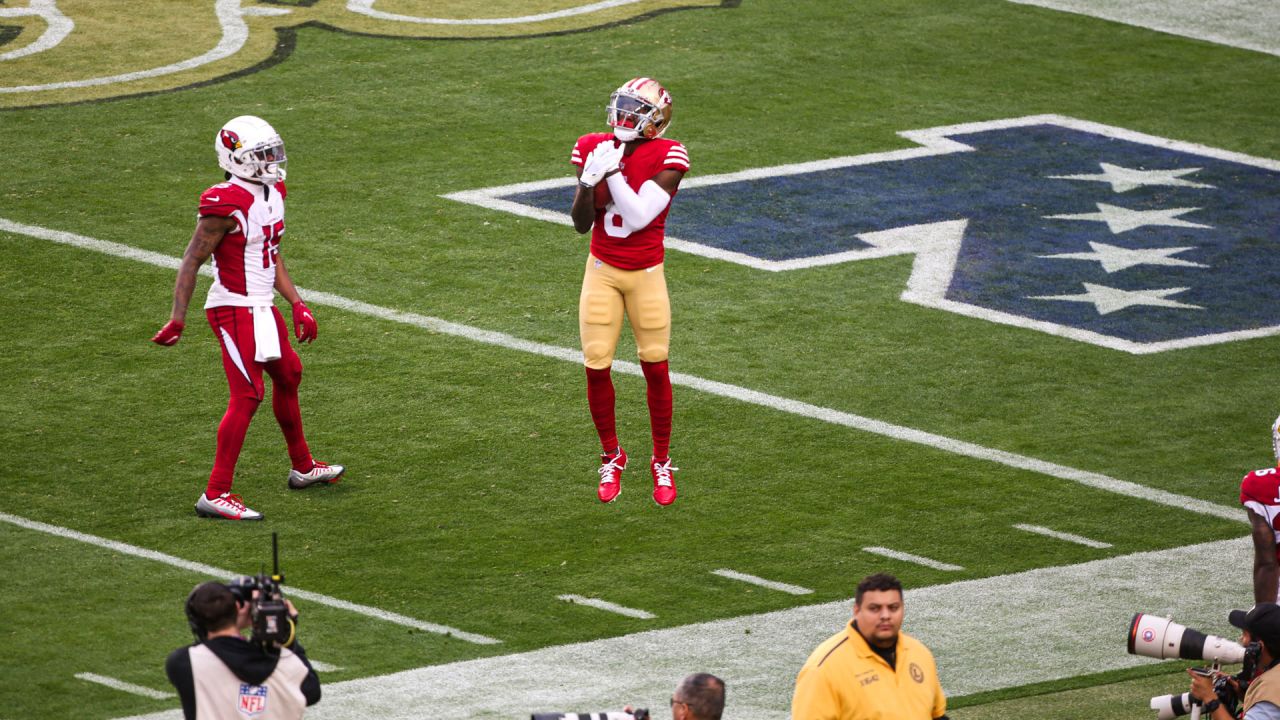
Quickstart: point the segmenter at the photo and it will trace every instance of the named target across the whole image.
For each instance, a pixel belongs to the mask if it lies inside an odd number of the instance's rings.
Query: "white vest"
[[[197,645],[189,648],[189,652],[195,696],[196,720],[296,720],[302,717],[307,703],[300,686],[308,673],[306,665],[289,649],[282,649],[276,669],[261,686],[250,685],[241,680],[205,645]]]

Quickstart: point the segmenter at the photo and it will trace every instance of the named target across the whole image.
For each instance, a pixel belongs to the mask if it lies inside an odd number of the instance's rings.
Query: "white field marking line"
[[[1017,4],[1031,5],[1118,22],[1157,31],[1280,56],[1280,13],[1272,0],[1215,0],[1211,2],[1187,2],[1183,0],[1145,0],[1139,3],[1132,0],[1008,0]]]
[[[1153,613],[1222,637],[1237,637],[1226,621],[1227,610],[1251,603],[1251,539],[1245,537],[906,590],[904,630],[932,649],[946,694],[953,697],[1157,663],[1125,652],[1125,630],[1135,611]],[[638,706],[658,707],[669,698],[673,686],[694,668],[725,678],[731,692],[725,720],[787,720],[796,673],[814,648],[850,622],[852,598],[787,609],[452,663],[326,684],[324,701],[307,713],[319,720],[356,720],[412,716],[405,708],[429,708],[432,720],[527,717],[531,712],[618,707],[624,699]],[[1216,582],[1189,593],[1168,578],[1213,576]],[[182,720],[180,709],[140,716],[132,720]],[[1171,684],[1168,692],[1182,692],[1186,685]],[[1222,567],[1240,569],[1224,575]]]
[[[308,658],[312,668],[318,672],[336,672],[344,669],[344,668],[320,661]]]
[[[657,616],[652,613],[638,609],[630,608],[599,599],[572,594],[557,595],[557,599],[574,604],[586,606],[638,619],[652,619]]]
[[[75,23],[58,9],[55,0],[32,0],[27,8],[0,8],[0,18],[10,18],[28,16],[40,16],[47,25],[44,31],[32,44],[4,53],[0,53],[0,62],[38,53],[56,46],[66,38],[74,28]]]
[[[164,700],[177,696],[173,693],[158,691],[148,687],[130,683],[114,678],[93,673],[82,672],[74,675],[77,679],[102,685],[125,692],[138,695],[157,700]]]
[[[248,26],[242,18],[241,0],[216,0],[215,9],[222,33],[218,44],[211,50],[199,56],[180,62],[152,69],[96,78],[31,85],[0,87],[0,94],[44,91],[116,84],[181,72],[212,63],[231,56],[243,48],[249,36]]]
[[[968,219],[959,219],[877,230],[856,236],[871,247],[791,260],[768,260],[672,237],[665,241],[669,249],[773,272],[801,269],[908,254],[916,255],[911,275],[900,299],[906,302],[1000,324],[1023,328],[1134,354],[1150,354],[1173,350],[1280,335],[1280,325],[1144,343],[947,299],[946,295]],[[1280,172],[1280,161],[1170,139],[1060,115],[1046,114],[898,132],[899,136],[917,143],[919,147],[751,169],[718,175],[698,176],[682,181],[682,189],[687,189],[824,171],[834,169],[974,151],[973,147],[954,140],[950,136],[1046,124],[1116,139],[1243,164]],[[513,195],[574,185],[573,176],[448,193],[440,197],[516,215],[571,226],[573,221],[568,214],[526,205],[507,199]]]
[[[944,571],[960,571],[965,569],[961,566],[945,563],[925,557],[878,546],[862,547],[863,551],[869,553],[893,559],[912,563]]]
[[[5,513],[0,511],[0,520],[24,528],[92,545],[120,553],[158,562],[207,576],[229,578],[240,574],[212,566],[187,560],[156,551]],[[400,625],[438,634],[450,636],[476,644],[500,644],[500,640],[442,625],[423,621],[414,618],[368,606],[353,603],[333,597],[291,586],[287,594],[294,599],[302,599]]]
[[[468,19],[423,17],[391,13],[374,10],[373,6],[376,0],[348,0],[346,7],[347,11],[379,19],[420,24],[453,25],[498,25],[532,23],[591,13],[601,10],[637,3],[641,0],[607,0],[561,10],[527,16],[500,18],[476,18]]]
[[[1025,524],[1015,524],[1011,527],[1021,530],[1097,549],[1104,549],[1114,547],[1109,543],[1095,540],[1075,534],[1057,531],[1041,526]]]
[[[711,570],[712,574],[791,594],[796,595],[812,594],[813,590],[800,586],[766,579],[756,576],[728,569]]]
[[[1245,523],[1245,517],[1238,509],[1118,479],[923,431],[682,373],[671,373],[671,383],[710,394],[815,420],[934,448],[947,452],[1029,471],[1103,491],[1156,503],[1196,513]],[[308,301],[461,338],[578,364],[582,362],[581,351],[522,339],[509,335],[412,313],[398,311],[323,292],[299,288],[300,293]],[[15,222],[0,218],[0,232],[9,232],[143,262],[175,270],[181,262],[178,258],[142,250],[121,244]],[[642,377],[643,373],[638,363],[627,361],[614,361],[613,370]],[[205,266],[201,271],[211,275],[211,270]]]

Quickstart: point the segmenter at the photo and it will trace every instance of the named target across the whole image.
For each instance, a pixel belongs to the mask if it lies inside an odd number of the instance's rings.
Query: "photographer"
[[[1280,720],[1280,670],[1276,667],[1280,658],[1280,606],[1273,603],[1259,603],[1248,611],[1236,610],[1229,614],[1229,623],[1243,630],[1241,644],[1248,646],[1252,643],[1256,644],[1258,654],[1257,667],[1259,673],[1249,684],[1244,699],[1244,720]],[[1190,694],[1203,705],[1203,718],[1215,720],[1230,720],[1234,717],[1220,701],[1214,686],[1214,677],[1189,670],[1192,679]]]
[[[257,638],[252,642],[243,638],[242,631],[253,627],[252,609],[260,591],[244,583],[231,586],[216,582],[205,582],[195,587],[187,599],[186,614],[198,642],[170,653],[166,663],[166,673],[180,696],[186,720],[242,720],[247,716],[268,720],[295,720],[302,717],[305,707],[320,701],[320,680],[291,632],[298,613],[289,600],[283,600],[289,619],[286,640],[279,642]]]

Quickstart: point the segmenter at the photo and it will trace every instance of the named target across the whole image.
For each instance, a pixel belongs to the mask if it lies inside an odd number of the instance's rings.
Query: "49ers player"
[[[671,505],[677,494],[669,452],[672,412],[672,392],[668,366],[671,312],[663,268],[665,218],[690,162],[683,144],[662,137],[672,121],[672,97],[655,79],[640,77],[625,83],[612,94],[606,111],[611,133],[590,133],[578,138],[571,155],[579,180],[570,213],[578,233],[592,232],[579,305],[579,324],[587,378],[587,393],[591,415],[602,445],[598,499],[606,504],[616,499],[628,457],[618,442],[615,421],[615,396],[610,370],[625,313],[632,327],[646,383],[653,447],[650,469],[653,480],[653,499],[660,505]]]
[[[268,123],[256,116],[240,116],[229,121],[215,136],[214,147],[227,181],[209,188],[200,195],[197,226],[179,267],[170,319],[151,341],[167,347],[179,342],[199,267],[212,256],[214,277],[204,308],[210,325],[221,346],[223,366],[230,388],[228,407],[218,429],[215,459],[206,490],[194,505],[198,516],[236,520],[261,520],[263,515],[245,506],[240,496],[230,493],[235,467],[250,422],[265,394],[263,371],[272,378],[272,408],[285,437],[292,466],[287,480],[289,488],[300,489],[317,484],[337,482],[345,467],[314,461],[304,437],[298,399],[303,364],[289,342],[284,319],[273,303],[275,289],[291,304],[296,338],[308,344],[317,337],[317,323],[296,289],[280,255],[281,238],[285,231],[284,214],[286,156],[282,139]]]

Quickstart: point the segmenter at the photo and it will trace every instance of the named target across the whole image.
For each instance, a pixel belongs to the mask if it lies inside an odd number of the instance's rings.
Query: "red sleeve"
[[[228,217],[234,216],[238,211],[241,217],[247,217],[248,211],[254,199],[244,189],[229,183],[223,183],[209,188],[202,193],[199,199],[198,216],[203,217],[207,216]]]
[[[613,137],[608,133],[591,133],[582,136],[577,140],[571,153],[571,163],[578,167],[583,167],[587,155],[601,142],[606,138]]]
[[[1264,470],[1250,472],[1241,480],[1240,502],[1245,503],[1251,501],[1266,505],[1274,505],[1280,485],[1277,481],[1279,473],[1272,467]]]
[[[275,184],[275,189],[279,192],[282,199],[287,198],[287,188],[283,182],[279,182]]]
[[[681,143],[673,141],[667,149],[661,166],[661,170],[672,169],[685,173],[689,171],[690,165],[687,150]]]

